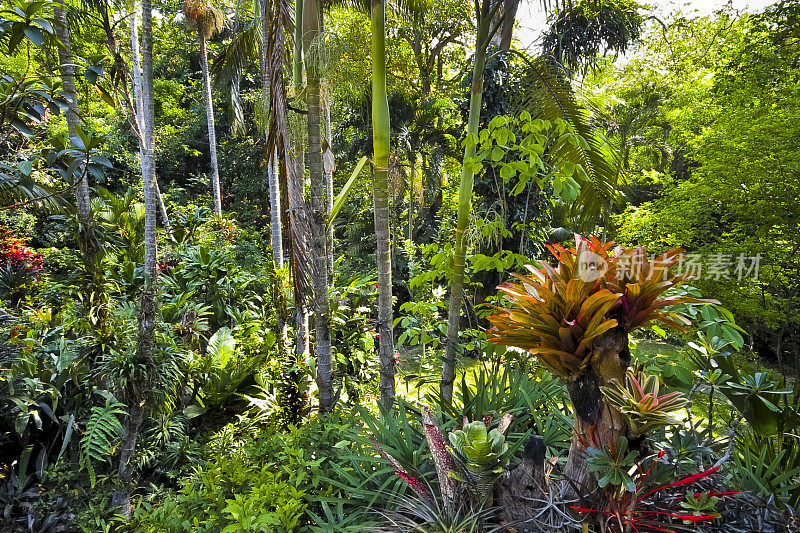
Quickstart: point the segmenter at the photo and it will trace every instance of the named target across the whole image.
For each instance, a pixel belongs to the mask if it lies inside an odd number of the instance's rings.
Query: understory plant
[[[636,436],[645,434],[659,427],[682,424],[681,422],[669,413],[685,406],[687,402],[683,393],[678,390],[664,395],[659,395],[659,378],[655,375],[648,375],[641,371],[635,372],[629,368],[625,376],[624,384],[617,380],[611,380],[611,387],[600,387],[607,402],[624,415],[629,424],[631,435]]]

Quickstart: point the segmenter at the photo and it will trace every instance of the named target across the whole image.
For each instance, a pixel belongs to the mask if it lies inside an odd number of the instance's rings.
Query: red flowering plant
[[[43,259],[40,253],[30,248],[24,240],[19,238],[8,228],[0,227],[0,291],[5,299],[9,300],[12,307],[16,308],[29,292],[31,285],[39,280],[40,275],[44,272]]]
[[[571,506],[575,511],[598,519],[605,531],[621,533],[625,532],[654,531],[663,532],[694,531],[698,524],[710,522],[720,517],[715,507],[722,497],[736,495],[738,492],[722,492],[713,490],[713,484],[703,487],[698,486],[710,481],[712,474],[719,470],[719,465],[671,483],[657,484],[654,480],[656,467],[664,461],[665,452],[661,451],[650,459],[650,465],[645,469],[642,461],[637,462],[618,479],[608,475],[610,481],[602,486],[607,501],[604,506],[591,508],[579,506]],[[623,456],[629,456],[622,440],[602,449],[590,448],[590,467],[598,467],[609,473],[608,464],[625,466]],[[688,488],[706,490],[682,492]]]
[[[0,268],[5,268],[8,264],[16,268],[26,268],[32,273],[37,275],[43,271],[43,260],[41,254],[30,248],[24,240],[16,237],[12,230],[4,227],[0,227]]]

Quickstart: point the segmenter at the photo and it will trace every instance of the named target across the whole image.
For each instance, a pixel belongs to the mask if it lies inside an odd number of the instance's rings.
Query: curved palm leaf
[[[624,196],[620,189],[623,184],[623,177],[618,162],[618,156],[606,139],[589,125],[589,112],[576,101],[574,92],[562,73],[542,59],[527,61],[527,67],[522,77],[522,86],[528,89],[512,104],[516,114],[526,109],[533,117],[551,121],[560,118],[571,124],[577,133],[587,141],[588,148],[563,142],[555,148],[555,157],[578,164],[586,171],[588,178],[581,183],[581,191],[577,200],[569,209],[569,215],[577,220],[580,227],[585,228],[590,226],[599,218],[605,218],[612,213],[614,206],[622,202]]]
[[[0,205],[7,206],[21,203],[52,214],[64,214],[70,211],[71,204],[61,196],[62,192],[55,191],[48,187],[35,183],[32,178],[21,175],[17,176],[4,173],[0,173]]]
[[[211,71],[216,86],[228,86],[236,73],[243,73],[248,71],[252,65],[257,63],[261,52],[262,40],[262,35],[259,18],[253,18],[240,22],[239,31],[234,32],[230,40],[222,49],[213,62]]]

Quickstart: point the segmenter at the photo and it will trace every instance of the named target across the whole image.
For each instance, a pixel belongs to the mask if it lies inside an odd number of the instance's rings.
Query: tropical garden
[[[800,3],[780,0],[761,10],[663,13],[634,0],[419,0],[351,2],[308,0],[2,0],[0,15],[0,530],[12,532],[540,532],[780,532],[798,529],[800,482]],[[530,47],[528,11],[543,29]]]

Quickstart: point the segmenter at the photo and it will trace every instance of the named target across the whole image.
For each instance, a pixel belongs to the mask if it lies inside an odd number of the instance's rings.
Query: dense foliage
[[[331,3],[312,0],[94,2],[6,0],[0,7],[0,486],[0,531],[279,532],[787,531],[796,528],[800,500],[800,157],[800,5],[782,0],[756,14],[726,8],[705,17],[678,13],[657,21],[645,5],[627,0],[540,2],[548,26],[535,48],[520,47],[516,0]]]

